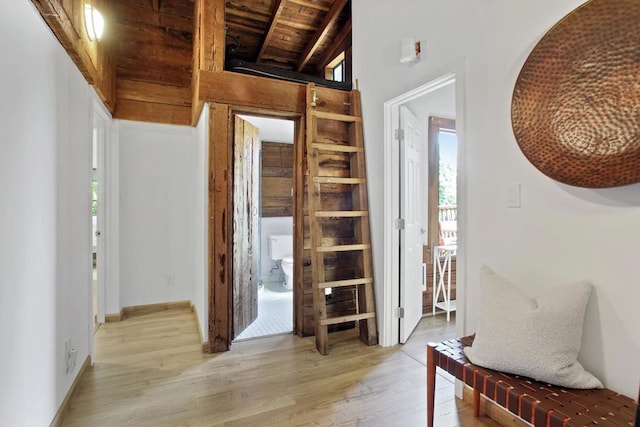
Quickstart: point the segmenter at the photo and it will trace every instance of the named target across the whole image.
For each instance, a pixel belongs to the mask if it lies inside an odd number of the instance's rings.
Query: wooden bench
[[[536,427],[595,426],[615,426],[638,427],[640,422],[637,418],[638,404],[633,399],[607,389],[576,390],[553,386],[523,377],[486,369],[470,363],[463,351],[463,347],[472,345],[473,337],[467,337],[434,344],[430,343],[427,348],[427,426],[433,427],[436,367],[442,368],[473,389],[473,398],[474,416],[480,416],[480,398],[481,394],[509,411],[521,419],[532,424]]]

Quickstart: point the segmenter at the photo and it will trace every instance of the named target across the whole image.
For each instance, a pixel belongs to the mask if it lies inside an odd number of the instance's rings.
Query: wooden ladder
[[[357,321],[361,340],[368,345],[375,345],[378,341],[377,336],[370,233],[360,95],[358,89],[352,90],[350,96],[349,114],[317,110],[318,105],[316,86],[312,83],[307,86],[306,137],[307,159],[309,175],[308,201],[310,232],[313,294],[314,300],[316,346],[319,352],[324,355],[328,354],[328,326]],[[331,317],[327,316],[326,289],[348,287],[354,290],[355,308],[348,313]],[[349,276],[327,281],[325,257],[330,254],[336,257],[352,257],[354,266],[349,272]],[[340,210],[329,210],[323,206],[323,189],[334,189],[346,186],[351,197],[350,203],[344,203]],[[346,221],[352,229],[352,236],[337,242],[323,233],[323,229],[329,221]],[[348,167],[332,175],[330,167],[322,166],[323,161],[332,156],[342,156],[347,159]],[[323,130],[343,126],[349,127],[347,140],[338,140]]]

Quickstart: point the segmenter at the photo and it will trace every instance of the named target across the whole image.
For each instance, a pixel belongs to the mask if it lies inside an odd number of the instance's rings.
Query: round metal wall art
[[[569,185],[590,188],[603,188],[620,186],[640,182],[640,0],[591,0],[574,10],[551,29],[534,48],[520,72],[514,90],[511,109],[511,117],[514,134],[522,152],[533,165],[550,178]]]

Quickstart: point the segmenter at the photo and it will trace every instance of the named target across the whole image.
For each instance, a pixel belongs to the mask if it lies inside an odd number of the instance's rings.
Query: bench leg
[[[435,350],[436,344],[430,342],[427,347],[427,427],[433,427],[434,423],[434,410],[436,370],[435,355]]]
[[[480,413],[480,396],[481,394],[479,390],[475,389],[473,390],[474,394],[473,409],[473,413],[474,417],[479,417]]]

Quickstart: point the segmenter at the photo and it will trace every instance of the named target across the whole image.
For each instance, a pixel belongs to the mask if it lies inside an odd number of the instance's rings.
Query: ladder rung
[[[340,152],[359,153],[363,152],[363,147],[358,147],[346,145],[342,145],[326,143],[313,143],[313,147],[319,150],[328,151]]]
[[[346,280],[342,280],[318,283],[319,288],[333,288],[349,286],[373,283],[373,279],[370,277],[366,277],[364,278],[352,279]]]
[[[314,143],[326,144],[335,145],[343,145],[341,144],[336,143],[336,141],[341,141],[343,140],[338,140],[323,136],[322,134],[317,134],[319,135],[315,135],[315,139],[311,142]]]
[[[325,218],[332,217],[361,217],[368,216],[368,211],[316,211],[315,214],[316,217],[321,217]]]
[[[364,184],[367,180],[364,178],[345,178],[339,177],[321,176],[313,177],[314,182],[318,183],[331,184]]]
[[[362,118],[358,116],[355,116],[335,113],[318,111],[314,110],[313,109],[312,114],[321,119],[327,119],[340,121],[347,122],[361,122]]]
[[[354,245],[346,245],[326,246],[316,247],[317,252],[333,252],[354,251],[370,249],[370,244],[356,244]]]
[[[329,325],[349,322],[352,321],[362,320],[375,317],[374,311],[369,313],[363,313],[332,318],[325,319],[321,319],[320,322],[321,325]]]

